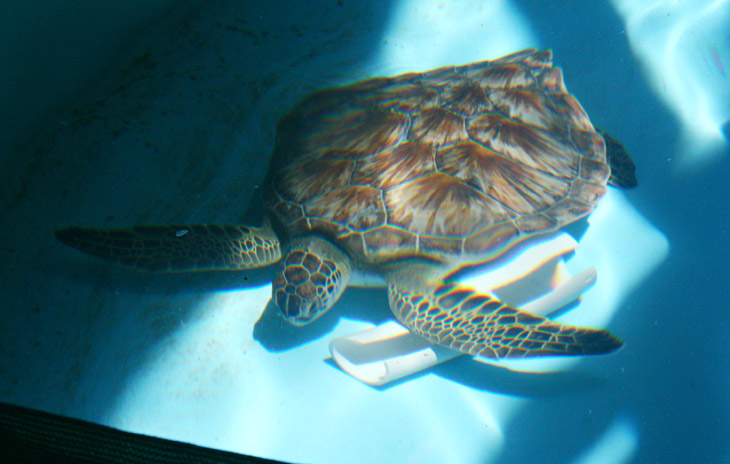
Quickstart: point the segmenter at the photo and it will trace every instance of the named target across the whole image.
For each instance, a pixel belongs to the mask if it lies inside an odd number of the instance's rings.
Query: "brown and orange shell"
[[[266,204],[292,236],[314,233],[332,238],[353,257],[365,263],[378,264],[408,256],[422,256],[440,260],[499,255],[521,239],[560,228],[589,214],[605,191],[610,172],[603,138],[597,133],[579,102],[566,90],[561,70],[552,66],[551,51],[526,50],[495,60],[387,78],[376,78],[343,87],[321,91],[301,101],[280,123],[266,191]]]

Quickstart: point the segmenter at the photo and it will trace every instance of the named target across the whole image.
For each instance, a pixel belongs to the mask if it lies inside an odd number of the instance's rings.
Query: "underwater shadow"
[[[476,390],[524,398],[541,398],[558,397],[579,392],[593,391],[605,385],[606,379],[598,375],[572,368],[568,370],[540,373],[520,372],[479,362],[468,356],[462,356],[432,368],[432,372],[441,377]]]
[[[324,315],[306,326],[298,327],[291,324],[282,317],[275,303],[270,299],[265,309],[254,327],[254,339],[270,352],[278,352],[290,350],[315,340],[329,336],[334,338],[332,332],[342,317],[353,320],[367,322],[377,325],[393,317],[389,309],[385,289],[348,288],[344,293],[339,301]]]

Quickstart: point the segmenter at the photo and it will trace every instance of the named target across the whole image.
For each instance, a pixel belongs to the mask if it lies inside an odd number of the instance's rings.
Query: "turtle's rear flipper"
[[[241,226],[196,225],[186,226],[147,226],[109,230],[72,227],[55,231],[56,238],[66,244],[88,254],[140,270],[164,272],[219,270],[236,270],[260,267],[276,262],[280,257],[280,248],[279,241],[267,223],[261,228]]]
[[[572,356],[606,354],[614,351],[622,346],[622,342],[608,331],[567,325],[508,306],[493,295],[482,293],[455,283],[429,281],[421,277],[429,273],[412,266],[402,272],[391,274],[388,279],[388,291],[391,308],[399,320],[413,332],[435,343],[472,355],[498,359],[505,358],[522,358],[546,356]]]
[[[604,137],[606,145],[606,150],[607,162],[611,169],[611,175],[609,179],[609,184],[613,186],[625,189],[633,188],[638,185],[636,174],[636,167],[633,161],[621,143],[609,134],[598,128],[595,129]]]

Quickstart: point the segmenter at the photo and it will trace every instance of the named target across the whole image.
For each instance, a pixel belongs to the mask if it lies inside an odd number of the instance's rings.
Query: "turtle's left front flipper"
[[[109,230],[74,227],[54,231],[57,239],[74,248],[94,256],[140,270],[160,272],[202,271],[209,270],[236,270],[260,267],[276,262],[280,257],[280,243],[269,224],[265,223],[261,228],[238,226],[199,225],[183,226],[143,226],[124,229],[113,229]]]
[[[572,326],[555,322],[506,305],[493,295],[479,292],[455,283],[447,283],[438,278],[428,278],[434,274],[429,265],[413,265],[387,275],[390,305],[397,318],[412,331],[435,343],[472,355],[494,358],[519,358],[545,356],[570,356],[604,354],[617,350],[623,343],[608,331]]]

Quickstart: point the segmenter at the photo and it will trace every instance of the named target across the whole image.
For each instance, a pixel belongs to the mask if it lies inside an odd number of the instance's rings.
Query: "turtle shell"
[[[566,90],[561,70],[552,66],[551,51],[526,50],[495,60],[387,78],[376,78],[343,87],[321,91],[303,100],[280,122],[266,190],[266,201],[273,214],[292,236],[316,233],[332,239],[359,261],[376,264],[409,256],[422,256],[439,260],[473,257],[488,259],[500,254],[521,239],[560,228],[590,213],[604,192],[610,172],[603,138],[597,133],[579,102]]]

